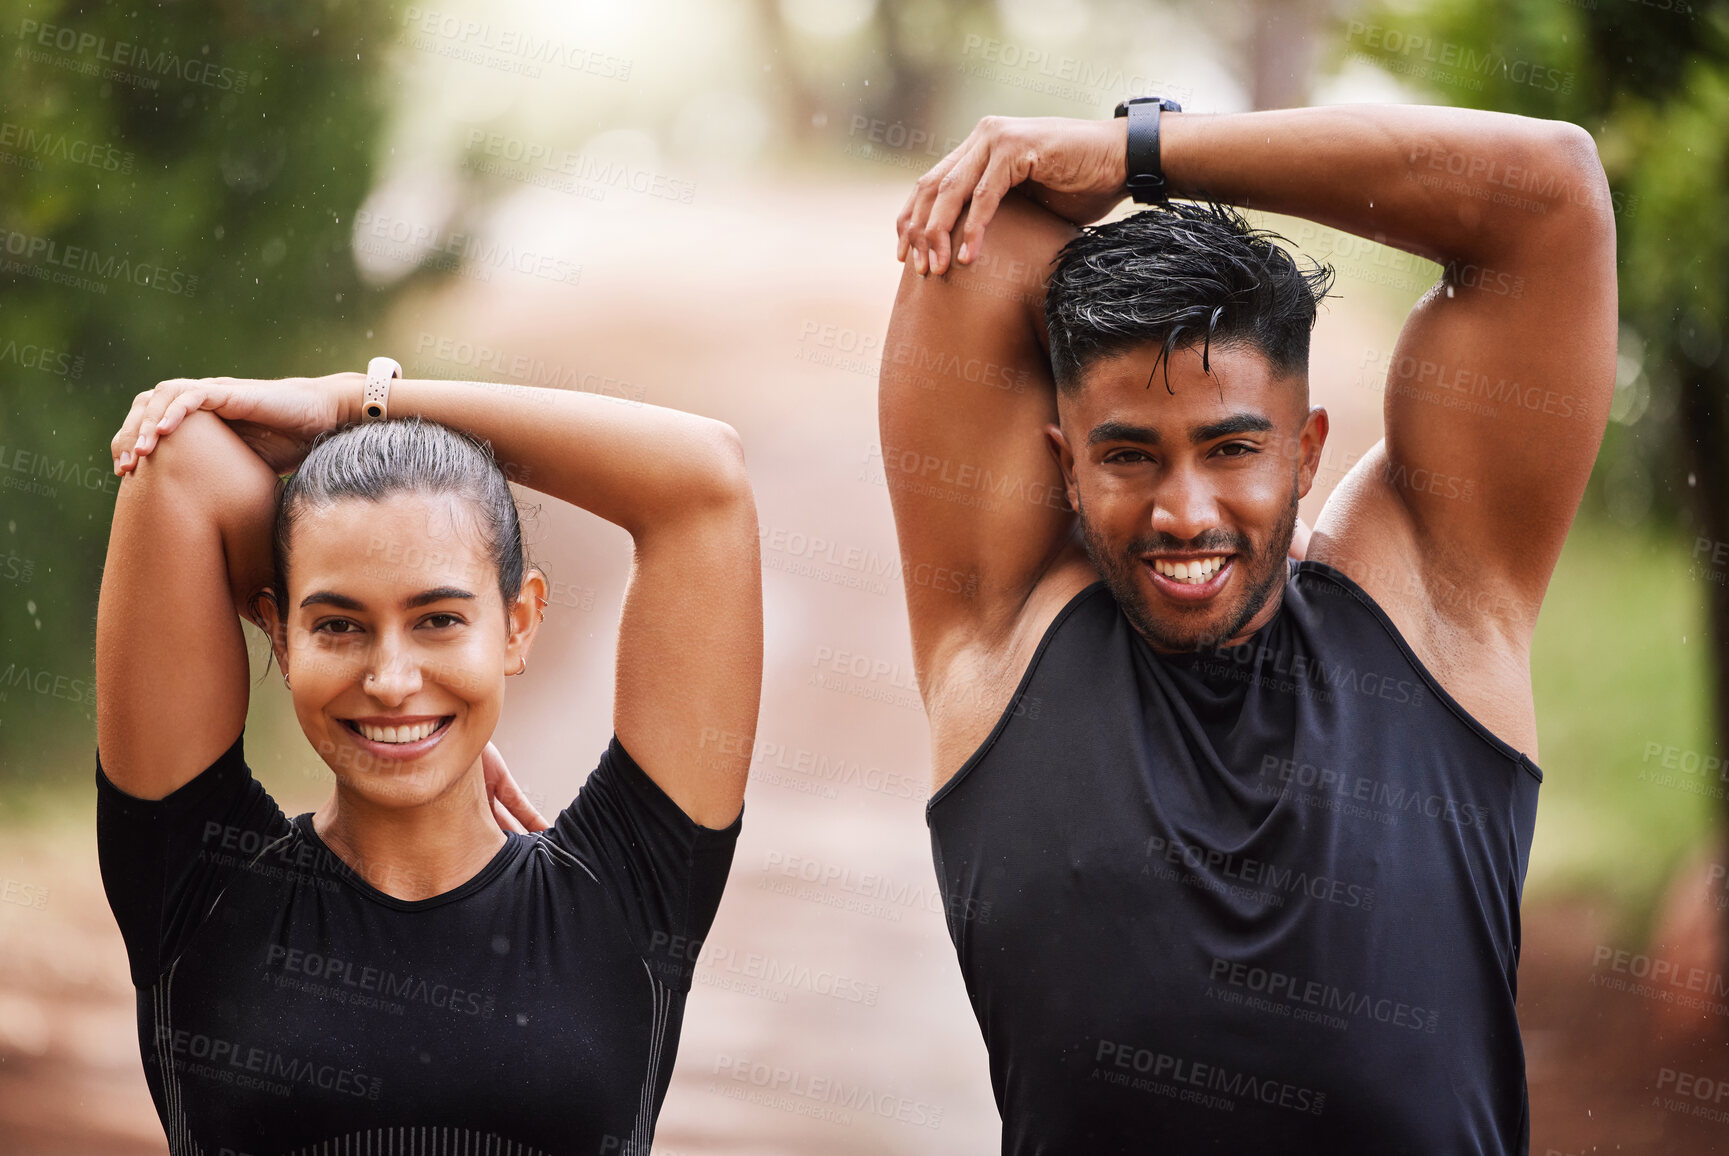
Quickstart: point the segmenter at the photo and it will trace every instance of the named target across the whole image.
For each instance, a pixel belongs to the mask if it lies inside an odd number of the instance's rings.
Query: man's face
[[[1080,391],[1059,397],[1060,426],[1045,427],[1079,514],[1086,552],[1136,629],[1159,651],[1189,651],[1241,643],[1275,614],[1282,589],[1299,499],[1309,491],[1327,432],[1326,411],[1308,408],[1305,378],[1276,378],[1266,358],[1250,348],[1213,346],[1205,373],[1199,348],[1172,352],[1168,387],[1162,362],[1148,383],[1159,347],[1149,346],[1088,366]]]

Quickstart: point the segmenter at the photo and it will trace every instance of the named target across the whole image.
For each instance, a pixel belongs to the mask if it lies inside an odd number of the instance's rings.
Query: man
[[[904,271],[888,334],[879,419],[905,574],[964,573],[966,583],[906,583],[917,675],[931,724],[934,792],[926,813],[952,937],[988,1050],[1006,1152],[1526,1152],[1529,1138],[1523,1056],[1514,1006],[1521,892],[1541,775],[1528,658],[1540,602],[1594,461],[1612,393],[1616,333],[1615,244],[1606,183],[1590,137],[1576,126],[1471,110],[1351,106],[1225,115],[1159,114],[1156,149],[1139,138],[1129,165],[1129,120],[988,119],[918,184],[898,222]],[[1299,265],[1222,204],[1176,203],[1085,230],[1160,167],[1170,194],[1302,217],[1441,262],[1443,278],[1410,312],[1388,364],[1384,438],[1341,481],[1294,561],[1297,500],[1313,486],[1329,424],[1308,399],[1308,338],[1327,275]]]

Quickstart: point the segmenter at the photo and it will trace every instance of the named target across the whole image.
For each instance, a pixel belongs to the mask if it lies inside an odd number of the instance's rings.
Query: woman
[[[173,1153],[360,1152],[647,1153],[673,1063],[691,963],[718,905],[737,835],[760,690],[762,617],[756,512],[736,435],[725,424],[677,411],[571,392],[412,379],[389,382],[385,419],[359,423],[366,374],[278,381],[174,380],[139,395],[112,449],[121,481],[97,615],[98,829],[103,882],[129,952],[146,1074]],[[506,678],[525,670],[548,584],[524,563],[516,506],[488,443],[517,480],[591,511],[631,533],[635,557],[619,628],[612,738],[576,800],[543,832],[504,831],[486,785]],[[304,733],[336,777],[333,795],[315,812],[288,819],[251,775],[241,753],[250,679],[239,613],[267,631]]]

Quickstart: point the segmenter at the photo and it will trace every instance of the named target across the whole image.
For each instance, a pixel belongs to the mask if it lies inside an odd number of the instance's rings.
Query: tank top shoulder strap
[[[1540,783],[1544,773],[1528,756],[1497,736],[1463,706],[1441,684],[1414,651],[1382,606],[1351,577],[1331,565],[1306,559],[1292,565],[1284,610],[1297,616],[1305,626],[1333,632],[1347,627],[1346,622],[1354,620],[1367,635],[1382,634],[1433,696],[1500,755],[1516,763]],[[1330,602],[1340,602],[1353,610],[1344,622],[1335,615],[1328,615],[1324,608]]]
[[[1011,720],[1023,710],[1040,664],[1057,635],[1073,623],[1082,607],[1094,608],[1098,621],[1103,621],[1116,612],[1116,603],[1109,595],[1109,588],[1103,579],[1098,579],[1074,594],[1057,613],[1043,634],[1011,697],[1004,707],[990,733],[948,781],[931,796],[925,808],[928,825],[932,808],[951,794],[993,747]]]

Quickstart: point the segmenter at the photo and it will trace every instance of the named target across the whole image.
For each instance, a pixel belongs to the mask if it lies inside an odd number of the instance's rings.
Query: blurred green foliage
[[[1692,382],[1719,396],[1724,392],[1722,348],[1729,270],[1729,1],[1707,0],[1378,0],[1351,18],[1340,41],[1342,55],[1371,59],[1444,103],[1570,121],[1593,132],[1612,188],[1618,235],[1623,356],[1614,414],[1588,497],[1588,507],[1630,526],[1651,515],[1671,520],[1688,507],[1688,461],[1681,444],[1700,431],[1719,439],[1722,430],[1687,431],[1684,392]],[[1729,505],[1729,492],[1712,498]]]
[[[1713,833],[1715,800],[1726,787],[1720,774],[1704,768],[1711,730],[1707,694],[1710,643],[1693,590],[1697,582],[1687,546],[1660,525],[1629,529],[1586,518],[1575,525],[1560,558],[1539,618],[1531,665],[1539,731],[1539,763],[1545,774],[1524,895],[1528,903],[1573,894],[1608,897],[1628,939],[1648,932],[1662,892],[1675,870]]]
[[[135,394],[170,376],[318,374],[358,364],[365,335],[389,300],[360,282],[349,248],[351,219],[369,190],[386,109],[384,51],[397,26],[396,5],[316,0],[300,2],[89,4],[0,1],[0,463],[0,782],[38,771],[25,757],[37,742],[88,741],[94,716],[93,650],[95,606],[116,484],[107,449]]]
[[[1729,804],[1721,775],[1663,774],[1663,753],[1683,752],[1698,770],[1729,748],[1729,400],[1729,359],[1722,356],[1729,295],[1729,0],[1376,0],[1347,22],[1341,55],[1373,60],[1446,103],[1570,121],[1593,133],[1611,186],[1617,227],[1621,338],[1611,419],[1569,550],[1553,579],[1534,650],[1533,671],[1551,781],[1531,881],[1539,888],[1580,886],[1618,897],[1623,915],[1649,904],[1682,857],[1713,837]],[[1590,524],[1592,514],[1619,523],[1613,536]]]

